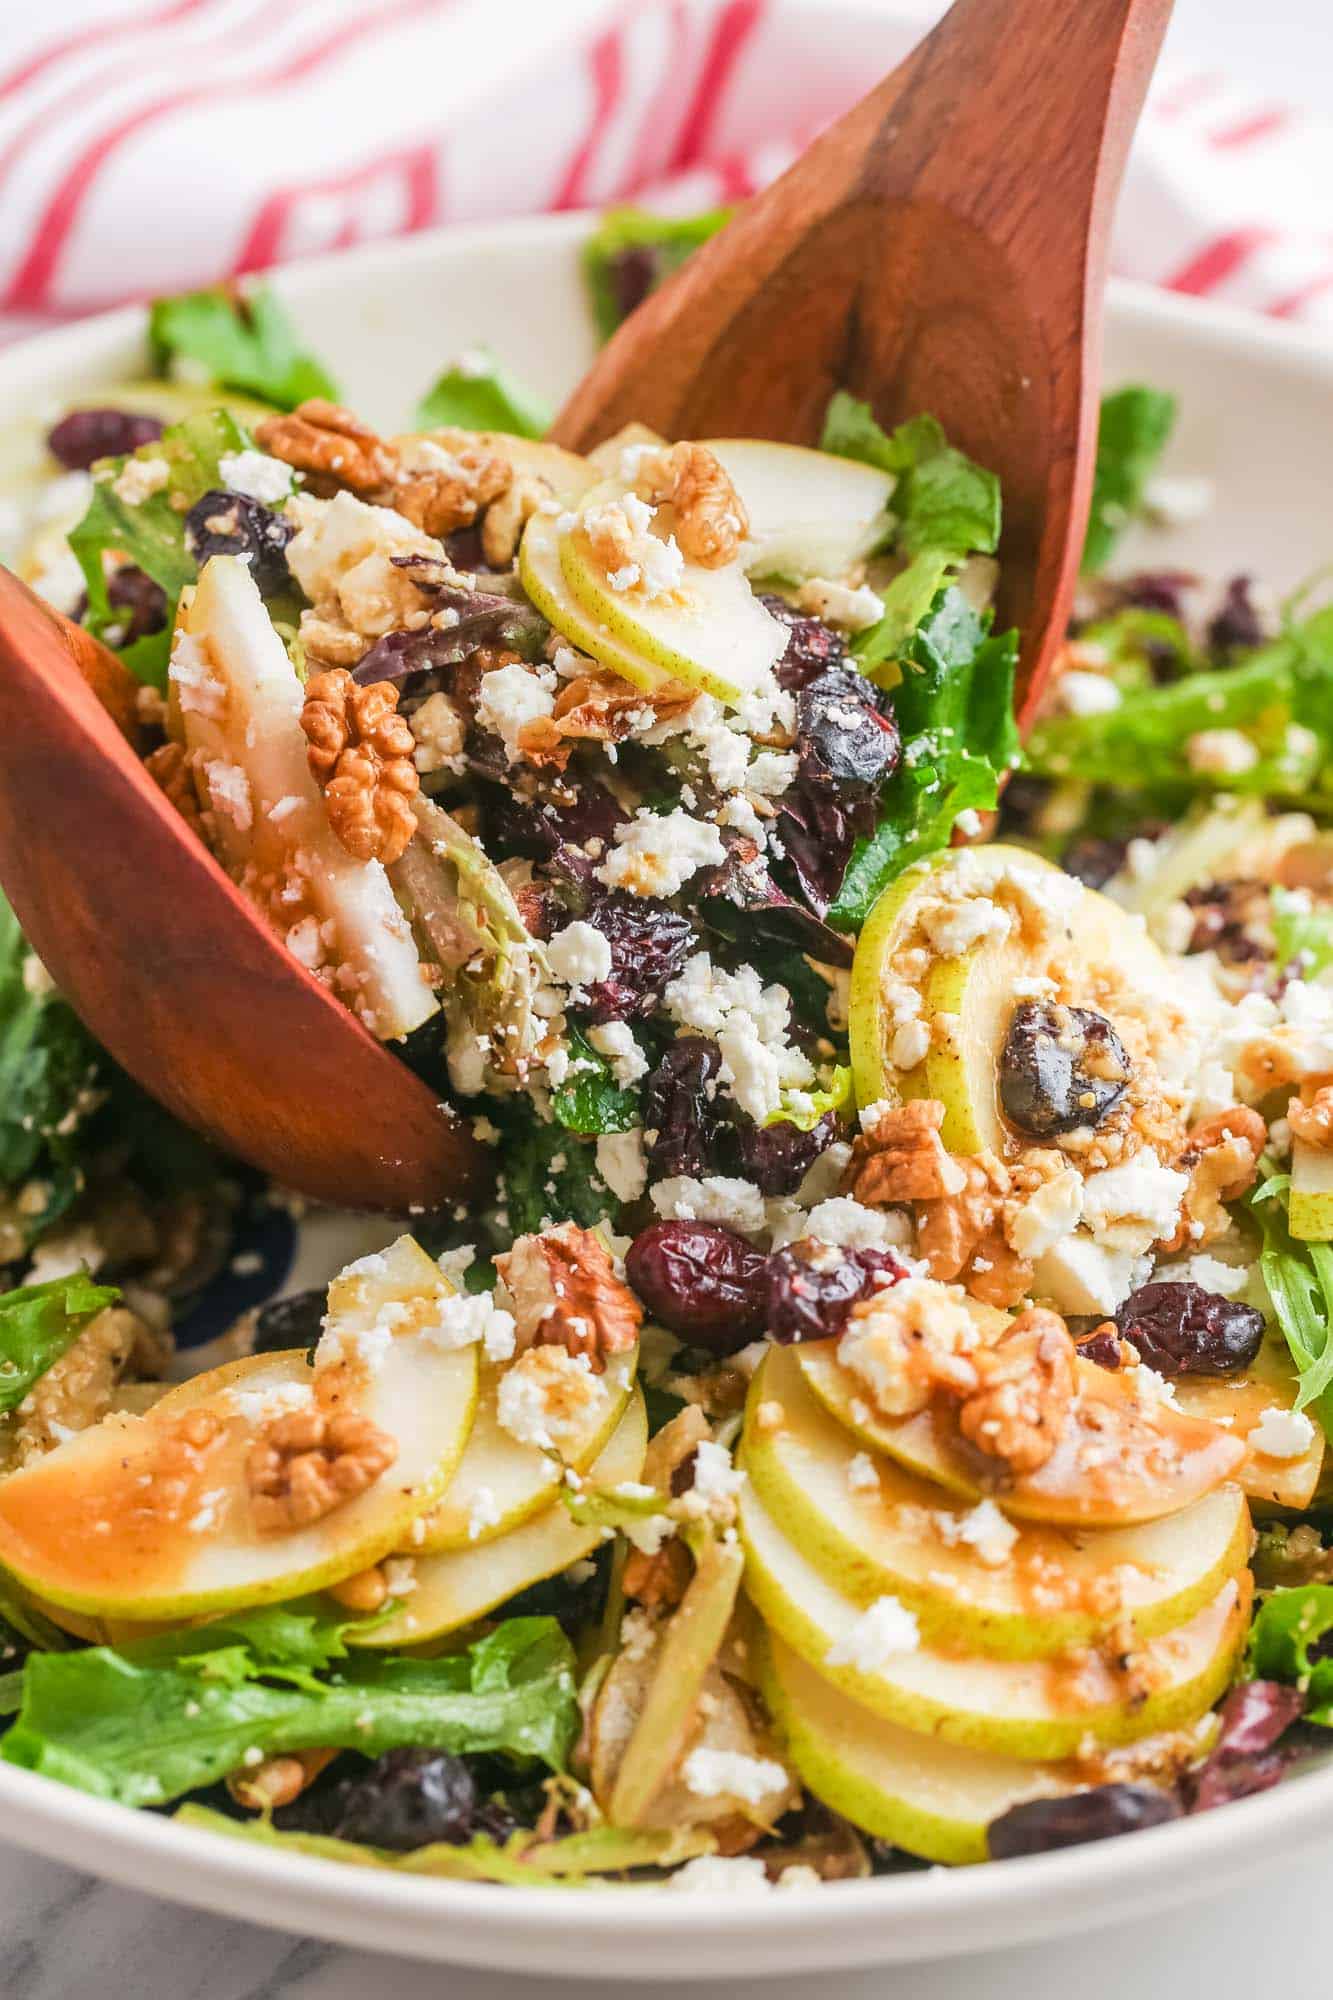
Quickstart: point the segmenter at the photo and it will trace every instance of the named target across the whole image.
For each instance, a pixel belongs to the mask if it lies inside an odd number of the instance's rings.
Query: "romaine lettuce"
[[[0,1414],[14,1409],[37,1380],[63,1355],[92,1320],[121,1296],[116,1288],[93,1284],[85,1271],[0,1294]]]
[[[1177,413],[1176,397],[1146,386],[1130,385],[1105,397],[1101,407],[1093,492],[1082,566],[1089,573],[1103,569],[1113,553],[1119,537],[1141,508],[1147,483],[1170,436]]]
[[[422,430],[444,427],[503,432],[529,438],[542,438],[550,428],[554,414],[549,406],[515,380],[486,349],[475,349],[445,370],[417,406],[413,427]]]
[[[720,209],[684,218],[663,217],[631,206],[607,211],[583,251],[584,274],[597,330],[603,339],[609,339],[633,307],[680,267],[695,250],[725,225],[733,211]]]
[[[247,393],[280,409],[289,410],[310,397],[339,401],[339,388],[320,362],[306,351],[286,311],[270,288],[261,284],[242,292],[233,287],[217,287],[156,300],[150,308],[149,338],[162,373],[182,364],[223,388]]]

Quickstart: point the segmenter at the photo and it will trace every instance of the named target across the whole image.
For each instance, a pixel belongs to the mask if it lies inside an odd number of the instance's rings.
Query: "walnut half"
[[[248,1451],[246,1469],[255,1525],[262,1533],[279,1533],[308,1526],[368,1489],[397,1458],[397,1442],[365,1416],[352,1411],[329,1415],[315,1407],[281,1414],[267,1423]]]
[[[1032,1306],[1016,1317],[996,1344],[978,1349],[973,1358],[979,1385],[960,1405],[959,1422],[963,1435],[988,1456],[1004,1461],[1012,1474],[1031,1474],[1048,1461],[1063,1431],[1075,1397],[1074,1345],[1065,1322],[1056,1312]]]
[[[330,824],[342,845],[359,860],[378,859],[387,865],[400,858],[413,837],[416,824],[411,802],[420,786],[414,759],[415,742],[406,720],[397,713],[398,691],[388,681],[359,685],[345,669],[333,668],[312,676],[306,685],[301,725],[307,738],[309,766],[323,789]]]
[[[602,1373],[607,1357],[635,1345],[643,1310],[625,1282],[617,1277],[608,1252],[598,1235],[569,1222],[539,1233],[518,1238],[509,1252],[495,1258],[496,1268],[513,1301],[519,1348],[561,1344],[574,1357],[585,1357],[595,1372]]]

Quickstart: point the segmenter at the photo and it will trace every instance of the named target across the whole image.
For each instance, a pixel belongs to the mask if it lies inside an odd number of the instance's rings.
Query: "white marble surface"
[[[398,2000],[434,2000],[445,1991],[461,2000],[577,2000],[587,1986],[388,1960],[206,1915],[111,1887],[11,1848],[0,1848],[0,2000],[81,2000],[92,1993],[116,2000],[358,2000],[375,1990]],[[1248,2000],[1251,1994],[1302,1990],[1320,1980],[1317,1914],[1326,1901],[1327,1855],[1257,1883],[1253,1891],[1118,1931],[1096,1931],[1092,1912],[1087,1933],[1054,1945],[836,1978],[840,2000],[897,1992],[914,2000],[958,2000],[984,1991],[987,2000],[1102,2000],[1175,2000],[1200,1991],[1213,2000]],[[1262,89],[1282,92],[1327,114],[1333,55],[1327,0],[1269,0],[1258,15],[1251,0],[1179,0],[1168,52],[1175,61],[1237,70]],[[804,2000],[814,1982],[727,1982],[726,2000]],[[655,1981],[637,1988],[648,2000],[680,1989]],[[623,1982],[630,1967],[609,1963],[607,1977]]]

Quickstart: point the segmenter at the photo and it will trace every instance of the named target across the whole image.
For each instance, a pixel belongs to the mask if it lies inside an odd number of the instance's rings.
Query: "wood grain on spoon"
[[[121,663],[86,633],[48,609],[9,573],[0,569],[0,740],[10,746],[0,787],[0,875],[31,944],[93,1033],[141,1083],[181,1118],[283,1183],[331,1204],[398,1211],[456,1201],[482,1186],[493,1167],[466,1127],[293,958],[154,784],[135,754],[134,686]]]
[[[749,435],[813,443],[831,392],[840,386],[868,399],[886,426],[929,410],[954,443],[1000,476],[1005,511],[998,616],[1023,634],[1020,713],[1029,717],[1063,636],[1079,562],[1095,451],[1102,299],[1114,202],[1133,131],[1171,9],[1171,0],[961,0],[910,57],[693,257],[618,332],[564,408],[552,436],[583,451],[634,419],[673,437]]]

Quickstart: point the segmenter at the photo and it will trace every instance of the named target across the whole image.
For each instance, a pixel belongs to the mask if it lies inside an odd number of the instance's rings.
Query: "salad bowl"
[[[0,1799],[7,1839],[125,1885],[235,1916],[338,1941],[448,1961],[595,1977],[706,1977],[912,1960],[1009,1945],[1163,1908],[1204,1892],[1221,1892],[1333,1839],[1333,1772],[1315,1767],[1261,1798],[1122,1840],[965,1871],[936,1869],[745,1897],[730,1889],[693,1893],[683,1911],[670,1888],[629,1887],[568,1893],[420,1879],[263,1850],[96,1800],[0,1764]],[[1293,588],[1329,558],[1328,478],[1319,442],[1333,416],[1333,356],[1292,331],[1128,287],[1113,291],[1107,323],[1106,382],[1141,381],[1178,393],[1183,412],[1166,471],[1205,508],[1179,508],[1175,525],[1152,534],[1153,567],[1255,572],[1281,590]],[[425,236],[283,271],[276,289],[343,381],[350,403],[386,429],[403,422],[411,395],[462,349],[485,346],[552,402],[581,374],[595,346],[578,264],[587,221],[568,216]],[[46,424],[70,399],[143,374],[146,320],[129,310],[76,326],[0,355],[6,408],[24,413],[0,447],[0,489],[19,500],[46,474],[41,441]],[[305,1283],[318,1281],[366,1246],[364,1226],[322,1220],[307,1249]]]

